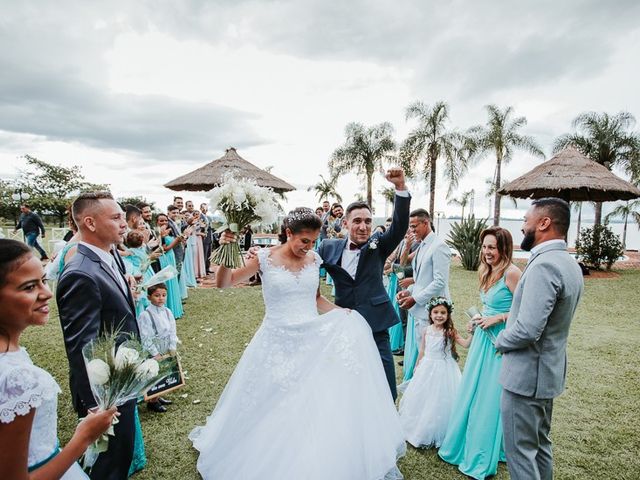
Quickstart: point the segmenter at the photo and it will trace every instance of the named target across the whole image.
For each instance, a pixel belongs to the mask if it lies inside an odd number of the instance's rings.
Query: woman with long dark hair
[[[26,244],[14,240],[0,239],[0,478],[16,480],[32,478],[76,480],[88,478],[76,462],[90,444],[109,428],[116,413],[116,408],[96,413],[89,413],[78,426],[75,433],[67,445],[61,451],[57,439],[57,397],[61,389],[49,373],[33,364],[26,350],[20,346],[20,336],[27,327],[45,325],[49,316],[48,303],[52,296],[51,292],[43,279],[44,273],[41,263]]]

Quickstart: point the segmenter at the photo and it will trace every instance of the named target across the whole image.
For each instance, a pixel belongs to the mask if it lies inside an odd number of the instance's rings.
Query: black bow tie
[[[350,242],[349,245],[349,250],[360,250],[360,246],[352,242]]]

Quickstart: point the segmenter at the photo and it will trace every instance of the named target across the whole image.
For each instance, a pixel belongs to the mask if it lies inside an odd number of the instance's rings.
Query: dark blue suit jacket
[[[56,298],[70,370],[70,386],[73,404],[76,411],[81,414],[96,404],[91,391],[82,354],[82,348],[105,331],[113,331],[118,327],[123,334],[131,333],[139,338],[139,333],[135,315],[135,306],[130,290],[121,288],[119,280],[108,266],[102,263],[97,255],[84,245],[79,244],[77,252],[66,265],[60,277],[56,291]]]
[[[323,260],[323,266],[331,276],[334,281],[336,293],[335,302],[339,307],[355,309],[367,320],[373,332],[380,332],[398,323],[400,320],[393,307],[382,281],[385,261],[404,237],[408,228],[410,201],[410,197],[395,196],[393,221],[390,228],[383,234],[374,234],[362,248],[354,280],[340,265],[342,255],[349,239],[325,239],[320,245],[318,252]],[[377,244],[376,248],[371,248],[373,243]]]

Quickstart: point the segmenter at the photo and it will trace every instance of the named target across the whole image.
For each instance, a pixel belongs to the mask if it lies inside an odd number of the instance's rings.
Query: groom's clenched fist
[[[403,169],[399,167],[393,167],[388,169],[385,175],[385,177],[388,181],[394,185],[396,190],[406,190],[405,177]]]

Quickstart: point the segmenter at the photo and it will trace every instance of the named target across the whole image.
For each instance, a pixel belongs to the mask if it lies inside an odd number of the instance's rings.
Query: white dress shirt
[[[343,252],[341,263],[341,267],[354,279],[355,279],[358,264],[361,252],[360,248],[352,250],[350,248],[351,240],[348,240],[346,243],[345,248]],[[408,197],[409,195],[408,190],[396,190],[396,195],[403,197]]]
[[[171,310],[164,306],[159,306],[149,305],[141,314],[137,320],[142,344],[152,356],[165,353],[169,350],[176,350],[178,339],[176,331],[176,322]]]

